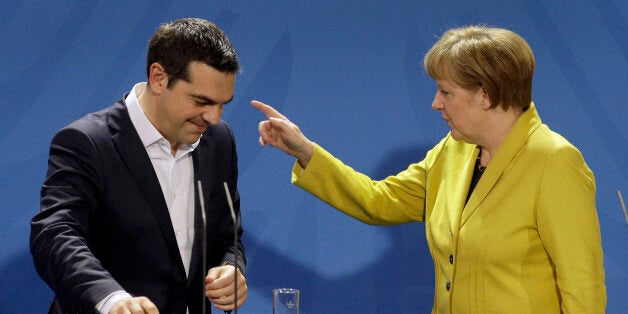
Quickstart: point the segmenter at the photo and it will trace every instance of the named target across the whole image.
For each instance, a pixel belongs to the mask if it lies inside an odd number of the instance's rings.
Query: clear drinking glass
[[[299,314],[300,292],[299,290],[290,288],[281,288],[273,290],[273,314]]]

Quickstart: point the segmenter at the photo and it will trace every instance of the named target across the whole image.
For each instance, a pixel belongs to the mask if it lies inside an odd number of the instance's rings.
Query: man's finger
[[[147,298],[142,298],[144,299],[140,299],[140,303],[146,314],[159,314],[159,312],[156,306]]]
[[[137,313],[160,314],[157,308],[147,297],[134,297],[132,298],[123,299],[115,303],[111,309],[110,313]]]

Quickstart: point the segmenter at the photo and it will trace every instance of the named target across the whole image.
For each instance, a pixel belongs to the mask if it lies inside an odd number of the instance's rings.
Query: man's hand
[[[208,272],[205,282],[206,295],[210,301],[214,303],[214,307],[224,311],[230,311],[237,307],[236,306],[234,299],[235,294],[234,285],[235,276],[237,275],[237,295],[238,293],[237,308],[243,305],[247,298],[247,293],[248,289],[245,278],[238,270],[236,275],[235,267],[231,265],[225,265],[211,268]]]
[[[109,314],[158,314],[159,312],[157,308],[148,298],[144,297],[135,297],[123,299],[115,303],[109,312]]]
[[[288,119],[272,107],[258,101],[251,101],[252,106],[264,113],[268,119],[259,123],[259,130],[260,136],[259,141],[262,146],[267,144],[278,148],[288,154],[297,158],[297,160],[304,169],[310,160],[314,150],[314,143],[312,142],[303,135],[298,126],[293,123]]]

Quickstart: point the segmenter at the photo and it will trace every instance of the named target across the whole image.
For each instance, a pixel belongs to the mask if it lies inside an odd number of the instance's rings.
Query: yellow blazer
[[[491,160],[469,200],[465,202],[479,148],[475,145],[455,140],[449,135],[427,153],[425,159],[410,166],[398,174],[377,182],[347,166],[317,145],[306,170],[295,163],[292,174],[292,182],[341,211],[368,224],[387,225],[418,221],[426,222],[426,237],[435,266],[435,290],[433,313],[605,313],[606,297],[600,231],[596,210],[594,177],[579,151],[565,139],[543,124],[532,103],[530,108],[523,114]]]

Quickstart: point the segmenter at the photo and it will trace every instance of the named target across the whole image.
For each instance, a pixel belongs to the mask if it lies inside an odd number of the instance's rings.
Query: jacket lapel
[[[112,136],[112,141],[122,159],[131,173],[140,189],[160,228],[165,241],[170,250],[171,255],[174,262],[179,264],[181,271],[185,272],[178,248],[175,235],[167,206],[157,177],[147,153],[137,133],[130,120],[126,107],[122,100],[114,105],[114,109],[108,121]]]
[[[452,226],[458,227],[461,222],[463,213],[468,211],[468,207],[465,207],[465,203],[475,165],[479,150],[476,145],[465,144],[464,143],[465,148],[461,150],[456,158],[457,162],[450,165],[451,168],[447,170],[448,176],[449,178],[446,190],[451,191],[460,191],[460,193],[452,194],[444,193],[445,197],[447,197],[446,205],[447,218],[451,223]],[[459,168],[461,164],[463,168]]]
[[[216,188],[215,184],[214,154],[211,153],[211,141],[208,139],[211,133],[210,129],[203,134],[197,147],[192,153],[194,173],[195,207],[194,223],[196,231],[194,235],[194,240],[190,265],[190,276],[188,276],[188,283],[192,281],[195,275],[205,277],[204,270],[201,270],[202,255],[203,251],[202,247],[203,239],[203,225],[201,207],[199,194],[202,192],[198,190],[198,183],[200,180],[203,191],[204,207],[208,221],[211,217],[207,214],[209,210],[208,203],[211,192]],[[203,275],[199,274],[199,270]]]
[[[540,119],[533,103],[530,107],[518,120],[509,134],[499,148],[496,154],[492,158],[489,164],[463,210],[460,227],[462,226],[477,209],[482,202],[493,188],[503,174],[505,170],[515,157],[517,153],[527,140],[531,133],[541,124]],[[474,172],[473,171],[473,165],[467,174]],[[478,151],[476,151],[475,158],[477,158]],[[475,164],[475,159],[471,162]]]

